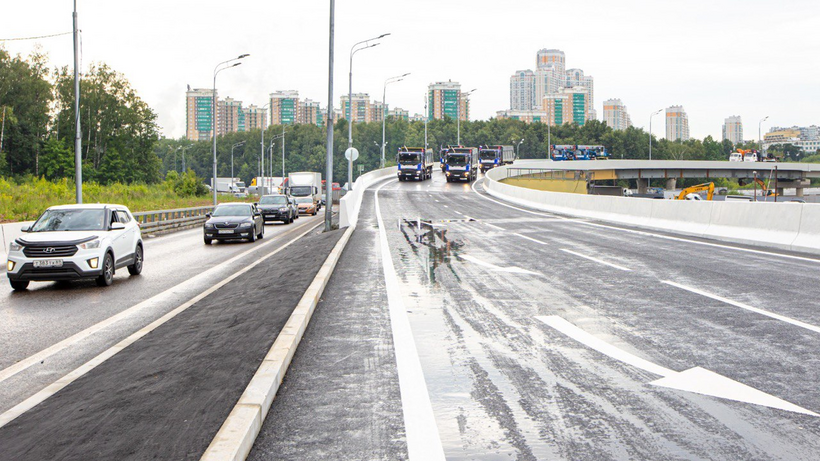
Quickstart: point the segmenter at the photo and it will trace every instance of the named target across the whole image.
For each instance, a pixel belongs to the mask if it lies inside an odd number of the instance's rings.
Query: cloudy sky
[[[472,118],[486,119],[509,107],[509,78],[515,70],[534,68],[536,52],[542,48],[557,48],[566,52],[568,68],[580,68],[595,78],[595,105],[601,117],[603,100],[618,97],[626,104],[635,126],[648,127],[650,112],[672,105],[683,105],[689,116],[692,136],[720,138],[722,121],[729,115],[740,115],[745,125],[744,138],[756,139],[759,119],[770,116],[763,127],[820,124],[820,1],[814,0],[562,0],[476,0],[336,1],[336,52],[334,106],[339,106],[339,95],[348,91],[348,54],[354,42],[389,32],[378,47],[358,53],[354,61],[354,92],[366,92],[380,101],[385,78],[409,72],[407,80],[388,86],[387,103],[421,114],[427,83],[451,79],[462,83],[463,90],[478,89],[472,96]],[[270,1],[77,0],[83,40],[83,64],[105,62],[122,73],[157,112],[164,135],[176,138],[185,135],[185,86],[211,88],[214,65],[239,54],[250,53],[241,66],[219,74],[218,93],[249,103],[264,103],[269,92],[295,88],[302,97],[327,103],[329,0]],[[43,35],[71,31],[71,0],[7,0],[0,9],[0,39]],[[72,65],[71,35],[41,40],[4,42],[5,50],[26,55],[36,46],[41,46],[54,66]],[[663,136],[663,119],[657,116],[653,122],[656,135]]]

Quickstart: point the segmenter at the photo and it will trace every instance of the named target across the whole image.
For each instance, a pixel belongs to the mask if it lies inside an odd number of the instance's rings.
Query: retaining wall
[[[391,175],[395,177],[397,173],[397,167],[390,167],[372,171],[361,176],[354,182],[353,190],[349,192],[340,200],[339,213],[339,228],[348,227],[357,223],[360,208],[364,191],[373,184]]]
[[[507,177],[506,167],[490,170],[486,175],[485,187],[489,194],[503,200],[545,211],[612,222],[627,225],[755,246],[820,254],[820,204],[800,203],[688,201],[648,199],[629,197],[609,197],[533,190],[502,183]]]

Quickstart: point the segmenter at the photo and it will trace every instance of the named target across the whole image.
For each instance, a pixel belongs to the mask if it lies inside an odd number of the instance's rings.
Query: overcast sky
[[[692,137],[720,136],[724,117],[740,114],[744,123],[744,139],[757,139],[758,121],[766,115],[771,117],[762,127],[820,124],[820,0],[562,0],[479,0],[347,1],[336,1],[336,45],[334,106],[338,107],[340,94],[347,93],[350,47],[357,41],[390,32],[378,47],[358,53],[354,59],[354,92],[368,92],[373,100],[381,100],[384,79],[411,71],[407,80],[387,86],[387,104],[421,114],[428,83],[450,79],[461,82],[463,90],[478,88],[471,98],[473,119],[487,119],[509,106],[509,77],[518,69],[534,69],[537,50],[556,47],[566,53],[568,68],[580,68],[595,78],[595,105],[600,119],[604,99],[619,98],[626,104],[635,126],[648,127],[650,112],[672,105],[683,105],[689,116]],[[78,0],[80,27],[83,32],[83,66],[102,61],[125,75],[144,100],[157,111],[163,134],[172,138],[185,135],[185,86],[211,88],[214,65],[242,53],[250,54],[239,67],[220,73],[217,85],[221,97],[230,96],[246,103],[265,103],[270,92],[295,88],[301,96],[327,104],[329,0],[272,1]],[[0,8],[0,38],[35,36],[71,31],[71,0],[5,0]],[[13,54],[26,55],[39,43],[54,66],[72,65],[72,41],[69,35],[42,40],[5,42],[1,45]],[[663,137],[663,117],[655,116],[653,124],[655,134]]]

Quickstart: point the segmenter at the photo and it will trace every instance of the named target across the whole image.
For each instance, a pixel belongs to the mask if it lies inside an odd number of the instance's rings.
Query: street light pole
[[[213,159],[213,178],[212,183],[213,201],[213,205],[217,206],[217,151],[216,147],[217,129],[216,115],[217,111],[216,80],[218,73],[224,70],[235,67],[242,63],[237,62],[225,67],[220,67],[232,62],[250,56],[247,54],[243,54],[235,58],[220,63],[214,68],[213,79],[212,108],[212,137]]]
[[[328,94],[327,128],[326,157],[326,188],[325,192],[327,198],[332,198],[333,148],[333,81],[334,55],[335,15],[335,0],[330,0],[329,29],[329,61]],[[325,206],[324,231],[327,232],[332,229],[332,206]]]
[[[383,97],[382,101],[383,107],[382,117],[383,121],[382,134],[382,139],[381,154],[380,167],[384,169],[385,163],[385,139],[386,117],[387,112],[386,95],[386,86],[391,83],[395,83],[401,81],[408,75],[411,73],[405,73],[405,74],[398,76],[393,77],[386,79],[383,88]]]
[[[516,159],[520,158],[519,157],[520,149],[521,142],[522,144],[524,141],[523,137],[517,144],[516,149]]]
[[[428,147],[428,128],[427,124],[429,119],[428,108],[429,95],[425,94],[424,125],[424,134],[425,152]]]
[[[475,88],[464,94],[460,94],[458,97],[457,106],[457,143],[459,146],[461,145],[460,140],[460,117],[461,113],[460,112],[461,102],[462,98],[467,99],[470,94],[477,90]]]
[[[652,139],[653,135],[652,130],[652,117],[655,115],[659,114],[663,109],[659,109],[651,114],[650,116],[649,137],[649,160],[653,159],[652,158]]]
[[[234,149],[239,146],[243,146],[245,143],[245,141],[241,141],[243,142],[236,143],[232,145],[231,152],[231,180],[233,186],[234,180]]]
[[[762,139],[762,123],[767,120],[770,116],[765,117],[759,121],[759,143],[760,153],[763,154],[765,153],[763,146]]]
[[[75,110],[75,184],[76,200],[77,204],[83,204],[82,189],[82,142],[81,129],[80,106],[80,90],[79,67],[79,36],[77,6],[77,1],[74,0],[73,23],[74,68],[74,88],[75,96],[74,100]]]

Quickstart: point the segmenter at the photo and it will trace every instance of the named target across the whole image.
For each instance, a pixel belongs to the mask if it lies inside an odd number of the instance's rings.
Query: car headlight
[[[79,244],[77,246],[82,249],[95,249],[100,247],[100,243],[101,243],[100,239],[95,239],[90,241]]]
[[[283,213],[288,211],[288,209],[286,208],[281,208],[280,207],[279,212]]]
[[[239,228],[248,228],[252,226],[252,223],[248,222],[244,222],[239,225]]]
[[[14,241],[12,241],[9,246],[9,252],[13,252],[20,251],[24,248],[23,245],[20,244]]]
[[[212,229],[214,228],[214,224],[210,223],[205,223],[205,226],[203,226],[207,229]]]

